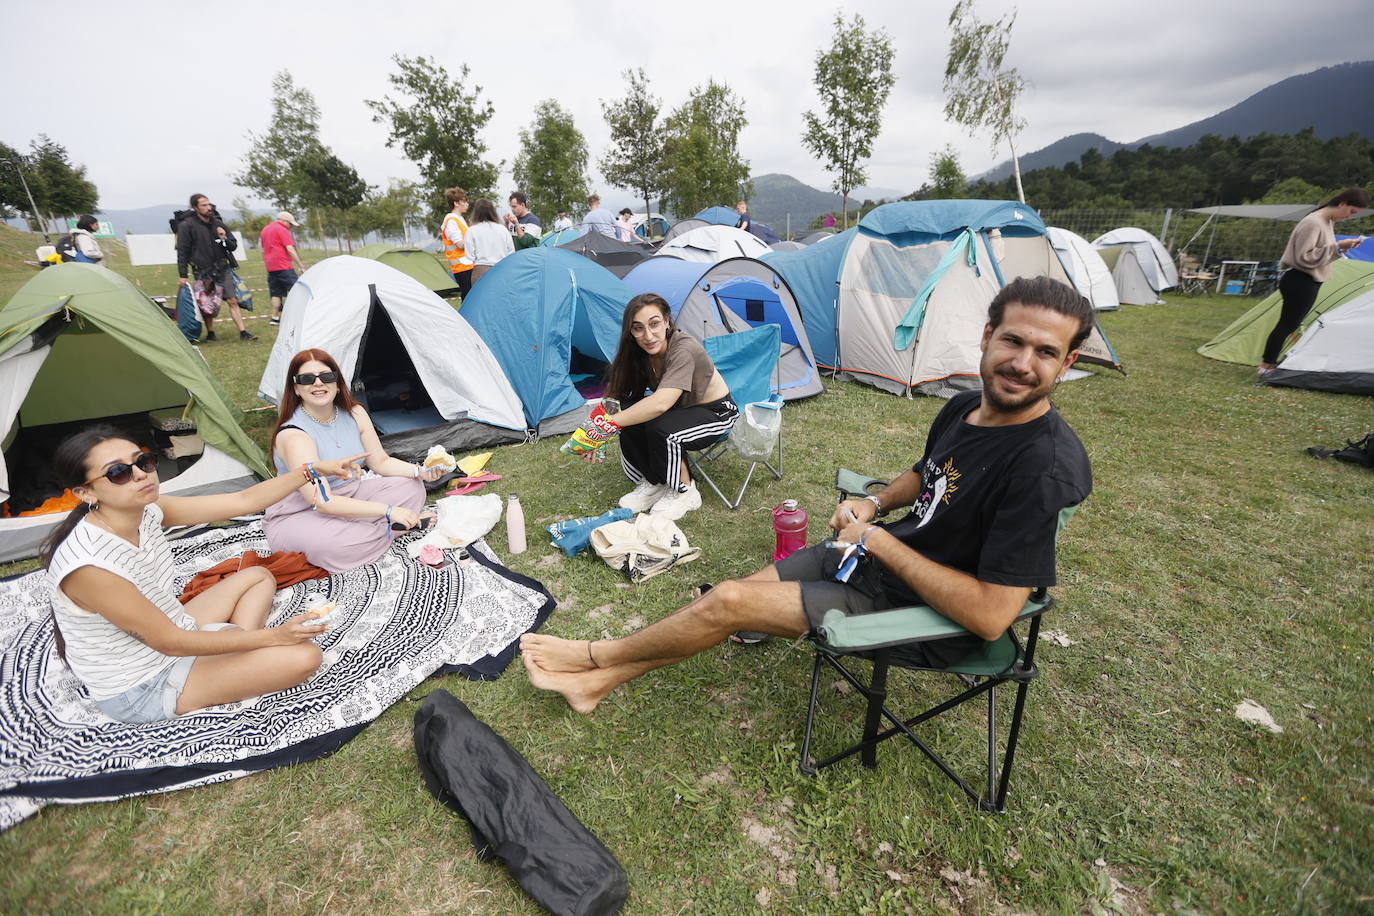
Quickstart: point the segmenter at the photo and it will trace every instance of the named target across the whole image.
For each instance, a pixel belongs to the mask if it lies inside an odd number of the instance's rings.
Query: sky
[[[824,189],[832,179],[802,146],[803,112],[819,105],[812,82],[815,57],[831,40],[837,4],[800,0],[754,3],[699,0],[692,4],[600,0],[487,3],[336,2],[297,4],[251,0],[209,4],[70,0],[55,23],[34,0],[8,0],[0,5],[0,33],[9,37],[0,65],[0,140],[23,149],[40,132],[63,144],[98,186],[102,209],[128,209],[182,201],[192,192],[208,193],[222,208],[237,196],[262,205],[232,183],[253,132],[268,129],[272,75],[284,68],[318,100],[322,140],[372,184],[420,177],[412,164],[386,145],[387,128],[373,122],[364,101],[386,95],[393,55],[433,57],[455,75],[466,63],[470,80],[494,105],[496,113],[483,132],[490,160],[504,160],[501,188],[510,188],[510,168],[537,103],[551,97],[572,112],[590,147],[594,189],[609,190],[594,169],[609,140],[600,105],[624,94],[623,70],[642,66],[666,114],[709,78],[726,83],[743,100],[748,122],[738,141],[754,175],[782,172]],[[989,21],[1019,7],[1006,62],[1030,82],[1019,109],[1028,123],[1017,146],[1027,153],[1074,132],[1094,132],[1123,143],[1207,117],[1288,76],[1372,56],[1365,28],[1353,27],[1367,18],[1366,0],[1321,0],[1319,16],[1298,12],[1290,0],[1153,0],[1146,4],[1088,4],[1078,0],[977,0],[978,17]],[[951,144],[967,174],[978,174],[1008,157],[944,119],[942,81],[952,0],[849,0],[842,11],[890,34],[896,50],[894,86],[868,168],[868,186],[911,191],[927,180],[932,154]]]

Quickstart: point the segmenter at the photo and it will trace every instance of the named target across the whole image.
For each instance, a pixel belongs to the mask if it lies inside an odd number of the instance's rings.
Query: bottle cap
[[[798,507],[798,501],[794,499],[786,499],[781,504],[781,508],[785,511],[790,512],[795,511]]]
[[[518,501],[518,494],[511,493],[508,495],[508,499],[511,500]]]

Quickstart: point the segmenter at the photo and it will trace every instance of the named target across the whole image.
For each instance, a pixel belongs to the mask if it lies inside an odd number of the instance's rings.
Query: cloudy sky
[[[161,205],[202,190],[223,205],[242,193],[229,179],[247,146],[245,131],[267,129],[271,76],[283,67],[315,95],[322,112],[322,139],[373,184],[417,176],[413,166],[385,145],[386,129],[372,122],[363,100],[386,94],[392,54],[433,56],[454,74],[465,63],[496,111],[484,134],[492,158],[505,160],[504,186],[517,150],[517,134],[539,101],[552,97],[572,111],[596,161],[608,141],[599,103],[623,94],[623,69],[643,66],[667,111],[710,76],[727,84],[744,100],[749,123],[739,143],[755,174],[785,172],[817,187],[829,186],[829,177],[801,146],[802,112],[817,105],[811,79],[815,53],[829,42],[835,2],[623,2],[615,0],[414,3],[337,0],[331,4],[98,2],[69,0],[58,14],[33,0],[0,3],[0,33],[8,37],[0,63],[0,139],[22,148],[40,131],[63,143],[96,183],[107,210]],[[1123,143],[1206,117],[1285,77],[1341,62],[1370,59],[1365,0],[1322,0],[1303,13],[1288,0],[1153,0],[1146,4],[1087,4],[1077,0],[978,0],[979,15],[990,20],[1019,5],[1008,62],[1032,83],[1021,106],[1028,123],[1020,148],[1032,151],[1067,134],[1091,130]],[[945,20],[953,0],[852,0],[843,6],[895,40],[897,81],[869,167],[869,185],[910,191],[926,179],[932,153],[952,143],[967,173],[978,173],[1006,157],[943,121],[941,83],[948,38]]]

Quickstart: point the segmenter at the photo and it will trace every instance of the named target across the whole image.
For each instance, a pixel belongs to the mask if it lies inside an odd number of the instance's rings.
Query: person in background
[[[1363,242],[1363,237],[1336,241],[1333,227],[1336,221],[1349,218],[1368,206],[1370,198],[1366,190],[1357,187],[1344,190],[1300,220],[1291,233],[1279,265],[1284,270],[1279,282],[1282,305],[1280,316],[1266,342],[1257,372],[1263,374],[1275,368],[1284,342],[1298,327],[1316,300],[1321,286],[1331,275],[1331,264],[1349,250]]]
[[[518,250],[538,246],[542,233],[542,224],[538,217],[529,210],[527,195],[520,191],[513,191],[508,200],[510,211],[505,215],[504,219],[513,236],[514,248]]]
[[[486,272],[500,260],[513,252],[515,247],[511,233],[503,225],[497,214],[494,203],[490,200],[481,197],[473,207],[473,217],[466,236],[467,255],[473,260],[472,282],[474,286]]]
[[[588,211],[582,221],[581,227],[583,234],[595,231],[612,238],[616,238],[615,219],[608,211],[600,210],[600,197],[594,194],[587,198]]]
[[[263,530],[273,551],[302,551],[310,563],[337,574],[373,561],[383,554],[391,541],[393,525],[409,529],[419,524],[425,501],[424,481],[436,479],[444,472],[439,468],[427,468],[387,455],[367,411],[353,399],[334,358],[319,348],[297,352],[289,363],[286,383],[270,445],[279,475],[306,463],[346,456],[364,456],[370,475],[332,487],[308,481],[266,511]]]
[[[751,219],[747,207],[746,201],[741,200],[736,203],[735,207],[738,217],[736,227],[748,231],[750,230]]]
[[[211,201],[204,194],[193,194],[190,198],[191,215],[181,221],[177,229],[178,287],[188,285],[188,268],[193,268],[196,280],[208,294],[216,295],[229,306],[231,318],[239,333],[240,340],[257,340],[246,328],[237,298],[232,271],[238,265],[232,253],[237,247],[237,241],[224,225]],[[213,316],[202,313],[207,341],[214,341]]]
[[[305,268],[296,249],[291,228],[299,225],[290,212],[284,210],[277,213],[273,221],[266,225],[260,235],[260,243],[267,279],[272,311],[270,321],[273,326],[279,326],[283,301],[298,278],[297,271],[304,272]]]
[[[649,292],[632,297],[624,310],[619,345],[607,373],[607,395],[621,402],[622,409],[606,418],[620,428],[621,467],[636,487],[618,501],[622,507],[675,520],[701,506],[701,498],[682,453],[707,448],[732,427],[739,412],[729,395],[728,387],[698,340],[671,326],[671,309],[661,296]]]
[[[626,243],[633,243],[636,239],[634,229],[632,225],[633,211],[628,207],[622,209],[615,224],[616,239]]]
[[[104,264],[104,255],[92,234],[98,229],[99,222],[94,215],[87,214],[82,216],[77,220],[76,227],[72,232],[73,241],[76,247],[76,261],[98,264]]]
[[[444,193],[445,199],[452,211],[445,216],[441,228],[441,236],[445,257],[461,296],[465,297],[471,290],[473,262],[466,250],[465,243],[468,225],[464,218],[469,205],[466,192],[460,187],[450,187]]]
[[[321,665],[321,649],[310,640],[324,631],[302,614],[274,627],[265,627],[277,586],[273,575],[261,566],[237,572],[181,605],[175,585],[175,564],[163,526],[199,524],[257,512],[292,494],[310,473],[347,479],[357,472],[349,458],[318,461],[313,468],[295,467],[279,476],[234,493],[188,497],[160,495],[156,453],[143,451],[113,428],[97,427],[70,436],[57,449],[51,462],[59,480],[81,500],[43,545],[41,554],[50,584],[56,648],[103,714],[127,723],[151,722],[292,687],[308,678]]]
[[[558,210],[556,216],[556,218],[551,229],[555,232],[571,229],[575,226],[572,221],[564,210]]]
[[[827,212],[824,217],[822,223],[823,228],[830,229],[834,228],[836,224],[836,218],[833,212]]]

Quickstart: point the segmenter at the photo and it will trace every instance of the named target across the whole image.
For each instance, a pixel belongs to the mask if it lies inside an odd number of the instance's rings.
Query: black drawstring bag
[[[522,889],[554,914],[615,914],[628,898],[628,878],[618,861],[554,794],[523,757],[447,691],[438,688],[429,694],[416,713],[414,732],[416,750],[423,777],[433,795],[468,821],[473,844],[480,862],[500,857]]]

